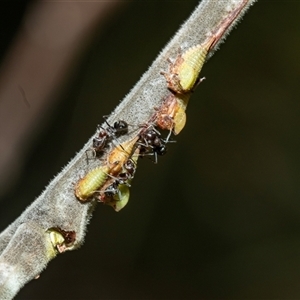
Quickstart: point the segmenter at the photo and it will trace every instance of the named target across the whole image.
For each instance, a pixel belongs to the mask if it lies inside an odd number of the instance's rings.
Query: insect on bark
[[[113,192],[111,197],[106,197],[106,199],[105,204],[106,204],[112,207],[117,212],[118,212],[126,206],[128,202],[130,197],[130,193],[129,186],[125,184],[118,184],[115,191]]]
[[[49,233],[50,239],[52,244],[54,248],[56,248],[59,253],[63,253],[67,250],[71,250],[73,246],[76,239],[76,232],[74,231],[65,231],[58,227],[53,227],[48,229],[46,232]]]
[[[177,57],[175,61],[170,64],[169,72],[161,72],[162,75],[164,75],[168,84],[168,88],[174,92],[179,94],[183,94],[191,92],[196,85],[204,79],[199,79],[199,75],[211,46],[215,39],[212,38],[205,42],[205,43],[194,46],[185,51],[185,52]]]
[[[166,139],[162,138],[160,133],[155,126],[151,125],[139,134],[140,138],[139,143],[140,155],[154,155],[155,159],[154,158],[154,163],[157,163],[157,155],[162,156],[166,154],[167,152],[167,148],[166,144],[171,141],[169,141],[170,133]]]
[[[191,94],[189,93],[187,94],[169,94],[164,101],[161,106],[157,111],[156,115],[156,119],[155,121],[158,126],[163,130],[168,130],[173,131],[175,135],[179,134],[184,127],[186,123],[186,115],[185,111]]]
[[[78,199],[82,201],[87,201],[94,193],[98,191],[105,182],[106,181],[108,176],[109,168],[108,166],[101,166],[99,167],[94,169],[88,172],[83,178],[79,180],[75,188],[75,194]]]
[[[97,128],[99,131],[95,138],[94,136],[93,142],[93,146],[92,149],[93,149],[96,155],[96,156],[104,150],[107,145],[113,138],[117,138],[128,133],[128,123],[122,120],[116,121],[113,126],[111,125],[105,120],[106,124],[108,125],[106,129],[101,126],[99,124]]]
[[[131,157],[134,150],[134,148],[140,136],[136,136],[136,137],[117,146],[110,152],[107,158],[107,163],[110,167],[109,172],[110,174],[115,176],[120,173],[121,170],[126,161]]]
[[[104,203],[113,207],[116,212],[117,212],[124,208],[127,204],[129,200],[130,195],[130,191],[129,189],[130,185],[135,173],[137,165],[137,161],[139,156],[139,149],[137,148],[131,158],[126,161],[122,169],[122,170],[116,178],[113,177],[106,182],[103,186],[100,191],[99,201]]]

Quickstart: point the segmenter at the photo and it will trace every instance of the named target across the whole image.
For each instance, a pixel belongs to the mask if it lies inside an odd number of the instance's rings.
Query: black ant
[[[92,147],[96,154],[96,155],[103,151],[107,145],[113,138],[117,138],[128,133],[128,123],[122,120],[116,121],[112,127],[105,119],[105,121],[108,126],[107,128],[104,128],[100,125],[97,126],[97,130],[99,130],[99,132],[97,136],[93,139],[93,147]]]
[[[136,169],[137,158],[140,156],[136,155],[134,157],[127,160],[123,166],[122,172],[116,177],[112,177],[113,182],[111,182],[107,185],[103,187],[100,193],[99,201],[107,204],[113,207],[116,211],[120,211],[128,202],[130,195],[129,189],[131,180],[133,179]]]
[[[118,193],[118,188],[119,184],[128,185],[126,186],[130,187],[130,182],[133,178],[136,170],[136,162],[132,159],[128,159],[123,166],[123,171],[120,173],[119,173],[117,177],[111,177],[115,179],[113,183],[106,188],[104,192],[109,194],[110,195]]]
[[[140,152],[141,155],[150,154],[154,153],[155,157],[154,163],[157,163],[157,155],[164,156],[167,152],[166,142],[167,143],[168,143],[169,135],[166,140],[162,139],[160,133],[154,126],[150,126],[150,127],[141,133],[140,132],[140,137],[141,143],[139,144]]]

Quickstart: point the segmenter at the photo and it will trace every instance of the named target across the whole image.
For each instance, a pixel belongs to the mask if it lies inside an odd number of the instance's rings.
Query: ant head
[[[131,176],[132,175],[128,173],[130,172],[123,172],[125,173],[121,173],[118,175],[118,179],[117,182],[121,184],[126,184],[126,182]]]
[[[157,134],[153,129],[149,129],[149,130],[145,132],[144,137],[147,141],[152,141],[156,139],[157,138]]]
[[[118,189],[118,183],[119,182],[115,181],[105,189],[104,194],[107,197],[113,197],[113,195],[115,195],[117,193]]]
[[[114,126],[114,132],[116,136],[118,136],[123,135],[128,133],[128,123],[122,120],[118,120],[120,121],[115,122],[113,128]]]
[[[129,160],[128,159],[124,165],[125,170],[126,168],[127,173],[130,173],[128,174],[133,175],[135,171],[136,167],[135,163],[130,159]]]
[[[127,122],[126,122],[122,120],[118,120],[120,121],[116,121],[114,124],[114,127],[116,130],[121,129],[128,129],[128,125]]]
[[[159,155],[162,156],[166,154],[167,153],[167,149],[166,145],[162,145],[164,144],[161,145],[156,147],[152,150],[155,152]]]

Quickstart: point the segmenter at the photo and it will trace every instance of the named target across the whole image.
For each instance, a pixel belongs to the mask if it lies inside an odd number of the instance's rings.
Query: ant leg
[[[154,152],[155,160],[153,161],[156,165],[158,161],[157,157],[157,154],[158,153]]]
[[[108,122],[105,117],[105,122],[109,128],[113,128],[112,127]]]
[[[170,142],[169,141],[169,139],[172,133],[173,128],[169,130],[169,133],[166,139],[166,140],[163,141],[166,143]]]
[[[201,77],[203,78],[198,78],[195,83],[194,87],[192,88],[191,92],[195,92],[194,91],[199,84],[200,86],[200,82],[201,84],[205,79],[206,81],[206,77]]]
[[[152,128],[160,137],[161,135],[161,134],[152,124]]]
[[[87,164],[89,164],[89,160],[92,159],[96,158],[96,153],[95,149],[91,148],[87,149],[85,152],[86,156]],[[88,154],[89,151],[92,151],[93,154],[92,157],[89,157]]]

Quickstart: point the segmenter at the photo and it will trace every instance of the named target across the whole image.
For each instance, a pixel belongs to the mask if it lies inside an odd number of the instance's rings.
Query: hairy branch
[[[0,299],[11,299],[25,283],[36,277],[46,266],[48,262],[60,252],[78,248],[83,242],[87,225],[90,219],[95,203],[93,202],[82,203],[77,200],[74,194],[74,185],[89,171],[106,162],[105,154],[102,161],[93,158],[87,165],[86,151],[91,148],[92,137],[69,163],[50,183],[41,195],[24,211],[22,215],[5,230],[0,234]],[[208,56],[210,56],[236,23],[255,0],[229,0],[223,1],[203,0],[193,13],[159,55],[148,70],[110,116],[107,121],[111,124],[118,120],[125,120],[130,124],[146,124],[154,114],[155,108],[159,107],[170,92],[167,88],[165,77],[159,73],[169,69],[168,58],[176,58],[183,51],[193,46],[203,43],[213,36],[217,37],[211,47]],[[134,130],[130,133],[117,140],[123,142],[131,139],[138,134],[138,130]],[[69,245],[65,240],[69,239]]]

